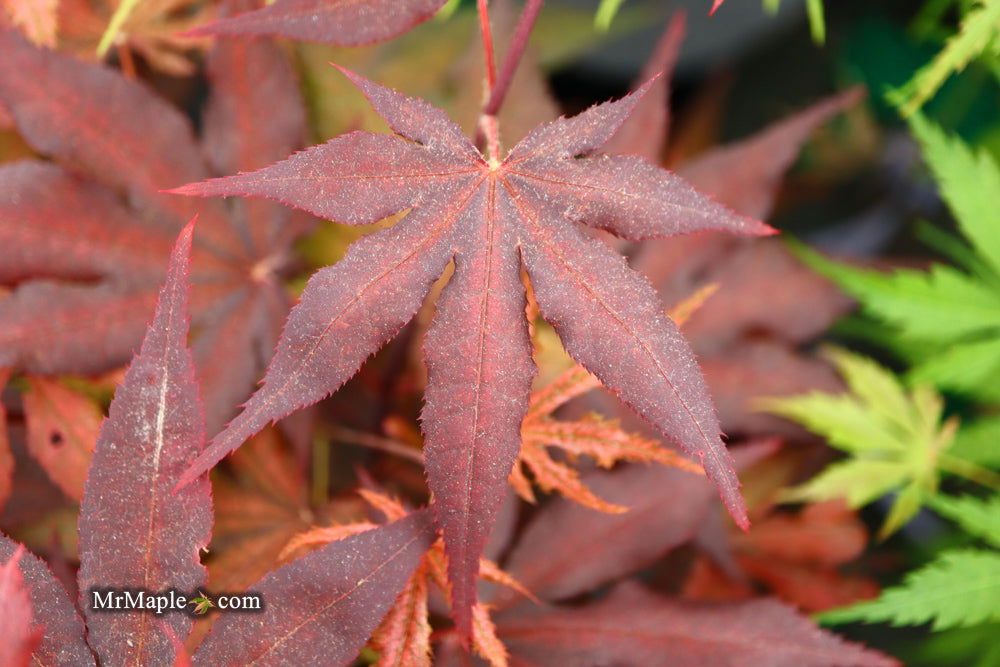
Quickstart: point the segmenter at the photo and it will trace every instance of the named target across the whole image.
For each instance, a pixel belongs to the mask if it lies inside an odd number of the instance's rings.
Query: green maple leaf
[[[914,113],[937,92],[951,74],[961,71],[973,60],[979,57],[1000,55],[1000,0],[974,0],[966,5],[968,9],[963,16],[958,32],[950,38],[933,60],[919,70],[902,89],[899,102],[902,113],[907,116]]]
[[[936,265],[926,272],[904,269],[889,273],[864,270],[832,262],[801,246],[796,249],[801,258],[814,269],[832,279],[860,302],[865,313],[890,326],[893,347],[914,365],[909,374],[910,381],[927,383],[989,402],[1000,402],[1000,316],[1000,227],[997,223],[996,196],[1000,189],[1000,166],[987,151],[974,149],[959,139],[949,135],[917,113],[909,119],[912,132],[922,146],[924,158],[967,243],[935,231],[936,246],[957,261],[959,268]]]
[[[991,621],[1000,621],[1000,553],[984,550],[965,549],[947,551],[932,563],[909,574],[901,586],[888,589],[877,599],[823,614],[820,619],[825,623],[868,622],[888,622],[894,625],[915,625],[931,622],[934,630],[969,626]]]
[[[853,508],[862,506],[890,492],[897,492],[897,497],[881,529],[880,537],[886,537],[907,522],[928,498],[936,493],[941,471],[956,474],[990,486],[1000,484],[1000,477],[973,462],[950,453],[958,424],[956,420],[944,418],[941,396],[924,384],[908,390],[893,373],[870,360],[838,349],[829,349],[824,353],[836,365],[850,390],[843,394],[812,393],[796,397],[765,399],[758,402],[760,408],[787,417],[826,437],[830,445],[848,454],[847,458],[831,465],[810,481],[786,491],[784,500],[815,502],[841,497]]]

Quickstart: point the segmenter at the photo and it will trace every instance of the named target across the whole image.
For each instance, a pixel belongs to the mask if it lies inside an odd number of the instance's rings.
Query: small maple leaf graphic
[[[194,605],[193,613],[197,615],[203,615],[207,613],[209,609],[216,606],[206,594],[200,591],[199,592],[199,596],[191,599],[188,603],[190,605]]]
[[[433,284],[453,261],[456,269],[441,295],[424,347],[428,378],[422,421],[426,439],[426,469],[448,555],[456,623],[470,632],[479,558],[518,452],[534,373],[521,270],[526,271],[542,314],[554,327],[568,352],[639,414],[698,459],[741,527],[748,524],[731,459],[722,442],[714,409],[693,354],[660,303],[650,283],[630,269],[623,257],[585,231],[584,225],[634,240],[711,230],[760,235],[774,233],[766,224],[737,214],[701,194],[681,178],[638,157],[595,154],[627,118],[649,84],[622,99],[535,128],[502,159],[486,159],[442,110],[344,70],[397,135],[351,132],[258,171],[182,186],[175,193],[203,196],[261,195],[347,224],[366,224],[409,210],[400,223],[355,241],[342,261],[315,273],[291,315],[263,384],[236,419],[209,446],[184,475],[179,486],[194,480],[264,426],[333,393],[413,316]]]

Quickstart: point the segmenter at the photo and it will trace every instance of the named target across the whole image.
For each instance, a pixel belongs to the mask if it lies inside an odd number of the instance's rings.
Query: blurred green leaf
[[[963,426],[957,434],[951,451],[953,455],[972,462],[978,465],[996,468],[1000,466],[1000,415],[980,419],[967,426]]]
[[[909,115],[917,111],[923,104],[933,96],[951,74],[962,71],[972,59],[984,54],[996,56],[1000,48],[1000,0],[975,0],[972,4],[972,9],[967,12],[963,18],[958,33],[948,40],[943,50],[929,63],[920,69],[903,88],[905,100],[901,106],[901,112],[905,115]]]
[[[941,495],[933,497],[929,504],[935,511],[958,524],[965,532],[984,540],[993,546],[1000,547],[1000,494],[995,494],[984,500],[973,496],[956,497]]]
[[[909,574],[901,586],[884,591],[878,599],[822,614],[819,619],[824,623],[832,624],[852,622],[888,622],[893,625],[917,625],[931,622],[934,630],[975,625],[981,623],[1000,620],[1000,553],[982,550],[952,550],[944,553],[933,563]]]

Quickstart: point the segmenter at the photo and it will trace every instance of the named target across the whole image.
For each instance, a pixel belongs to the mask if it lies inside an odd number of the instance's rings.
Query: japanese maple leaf
[[[534,372],[520,269],[525,268],[544,318],[554,326],[569,353],[667,437],[698,458],[739,524],[748,525],[736,476],[722,441],[713,408],[693,355],[646,280],[631,271],[621,256],[583,231],[584,224],[637,240],[705,230],[771,234],[768,226],[736,214],[700,194],[680,178],[639,158],[596,154],[627,117],[642,92],[536,128],[503,158],[485,158],[444,112],[419,99],[409,98],[345,70],[397,135],[349,133],[262,170],[180,187],[181,195],[262,195],[347,224],[366,224],[409,209],[400,223],[357,240],[340,263],[315,273],[290,317],[261,388],[184,476],[181,484],[194,480],[266,424],[321,399],[337,389],[414,315],[431,286],[454,260],[455,272],[441,294],[425,343],[428,383],[422,417],[428,480],[448,554],[456,621],[468,632],[478,561],[518,450]]]
[[[194,212],[201,215],[193,252],[193,317],[198,336],[194,347],[210,428],[215,432],[249,392],[273,347],[290,304],[279,276],[295,236],[305,230],[304,219],[282,207],[262,201],[228,209],[215,201],[199,208],[158,191],[182,181],[265,165],[295,149],[304,135],[305,117],[292,70],[278,46],[264,41],[219,40],[207,60],[212,89],[206,112],[203,145],[196,143],[188,119],[143,85],[126,79],[117,72],[31,45],[15,31],[0,27],[0,102],[8,106],[24,139],[39,153],[56,161],[24,160],[0,165],[0,284],[14,287],[9,297],[0,300],[0,365],[33,374],[96,373],[126,363],[142,336],[174,237]]]

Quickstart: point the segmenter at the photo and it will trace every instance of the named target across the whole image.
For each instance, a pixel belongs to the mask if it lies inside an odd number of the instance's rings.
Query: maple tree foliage
[[[703,600],[743,599],[755,596],[754,581],[763,583],[776,596],[806,611],[813,612],[826,610],[877,596],[880,588],[872,579],[841,572],[839,568],[855,560],[868,544],[866,528],[854,513],[838,502],[808,505],[797,515],[770,510],[754,512],[754,530],[748,535],[727,535],[726,551],[736,567],[714,561],[708,554],[696,561],[683,589],[685,598]]]
[[[188,347],[188,281],[194,222],[181,230],[148,332],[116,395],[100,435],[87,480],[79,518],[80,544],[79,590],[86,621],[86,643],[81,620],[47,568],[6,537],[0,538],[0,556],[9,559],[0,570],[0,587],[20,588],[21,576],[31,581],[30,592],[3,595],[2,602],[22,605],[16,612],[22,625],[38,612],[47,632],[41,641],[25,631],[4,644],[19,653],[11,664],[33,660],[46,664],[51,656],[57,664],[94,664],[91,648],[104,664],[157,663],[167,656],[187,661],[179,639],[189,635],[191,616],[171,613],[161,619],[144,609],[108,614],[94,608],[92,592],[105,590],[192,591],[204,584],[206,573],[198,554],[208,543],[213,516],[209,481],[203,478],[174,493],[175,481],[204,445],[204,424],[191,351]],[[192,658],[197,664],[246,663],[267,657],[274,650],[306,662],[321,658],[338,664],[349,662],[367,639],[429,547],[435,533],[429,511],[414,512],[396,522],[330,546],[273,571],[253,587],[274,602],[263,613],[267,632],[261,633],[258,615],[228,617],[218,622]],[[3,627],[17,633],[18,625],[12,622]],[[0,604],[0,619],[7,611]]]
[[[22,135],[40,153],[57,161],[22,160],[0,166],[1,283],[16,287],[0,304],[0,365],[32,373],[95,373],[127,361],[145,326],[173,237],[196,209],[183,200],[158,192],[179,182],[266,164],[293,150],[303,139],[305,118],[291,70],[281,51],[268,42],[220,40],[207,59],[213,87],[205,116],[204,146],[196,144],[187,119],[141,84],[129,82],[118,73],[30,45],[13,30],[0,28],[0,100],[8,106]],[[210,430],[218,429],[238,401],[248,394],[272,348],[290,303],[278,276],[293,240],[307,229],[308,220],[283,207],[257,202],[228,208],[213,202],[198,208],[201,218],[193,252],[193,311],[198,334],[195,350]],[[142,120],[157,118],[152,126]]]
[[[610,469],[620,462],[653,462],[703,474],[701,467],[655,440],[623,430],[616,420],[607,419],[596,413],[590,413],[575,421],[553,420],[553,413],[575,398],[601,386],[599,379],[577,364],[567,369],[549,384],[532,392],[521,427],[522,442],[517,461],[508,480],[519,496],[529,502],[536,503],[536,497],[525,471],[530,471],[534,482],[546,492],[556,491],[598,511],[621,513],[629,508],[606,502],[594,495],[579,479],[579,473],[570,466],[553,458],[548,451],[548,447],[559,447],[572,461],[582,455],[592,457],[599,466]],[[680,328],[694,311],[714,292],[714,286],[709,286],[673,307],[669,313],[670,319]],[[532,302],[529,306],[529,322],[536,318]]]
[[[7,421],[7,410],[0,400],[0,507],[4,506],[11,492],[13,482],[14,464],[14,458],[10,446]],[[2,393],[10,375],[10,370],[0,370],[0,393]]]
[[[687,158],[700,137],[668,145],[670,80],[685,28],[682,14],[672,19],[631,95],[549,123],[558,106],[529,57],[516,68],[541,0],[495,41],[509,54],[499,78],[519,72],[504,110],[495,83],[488,1],[479,2],[486,74],[469,67],[452,117],[488,121],[461,129],[438,108],[343,70],[394,132],[386,136],[351,131],[300,153],[306,120],[292,69],[280,47],[260,34],[356,45],[388,39],[433,16],[443,0],[229,0],[216,4],[174,0],[140,1],[114,40],[120,73],[71,58],[89,59],[114,3],[61,0],[58,36],[49,0],[40,3],[31,42],[0,25],[0,125],[9,120],[36,155],[0,166],[0,389],[15,377],[0,407],[0,507],[11,492],[14,465],[48,485],[16,488],[0,525],[49,560],[0,535],[0,664],[349,664],[358,657],[384,665],[470,664],[469,647],[492,664],[675,664],[885,665],[893,660],[824,631],[783,602],[744,599],[763,590],[808,612],[851,601],[877,590],[868,579],[843,574],[867,542],[855,512],[818,504],[794,514],[748,503],[758,531],[745,535],[748,519],[737,478],[775,450],[775,439],[741,439],[802,430],[747,408],[753,395],[841,389],[840,381],[806,348],[849,303],[772,240],[739,238],[764,235],[785,173],[812,132],[861,96],[858,90],[827,98],[746,140]],[[379,224],[310,280],[290,317],[286,271],[312,216],[350,225]],[[197,592],[194,614],[97,613],[87,594],[106,587]],[[207,101],[198,142],[187,118],[137,79],[170,90],[149,68],[189,78],[207,37]],[[338,390],[402,330],[398,340],[291,450],[272,424]],[[266,598],[263,614],[209,614],[212,592],[247,590]],[[60,517],[18,526],[22,506],[58,495]],[[364,433],[336,420],[377,392],[379,404]],[[506,135],[526,136],[503,157],[488,122],[498,118]],[[261,387],[226,428],[225,424],[278,345]],[[77,521],[80,549],[47,536]],[[193,202],[163,191],[244,198]],[[804,456],[787,465],[781,488],[803,471]],[[872,618],[908,604],[906,591],[889,608],[865,607]],[[102,429],[98,407],[120,383]],[[222,19],[176,36],[215,11]],[[364,233],[336,228],[340,244]],[[107,372],[100,380],[50,376]],[[422,440],[415,424],[423,388]],[[343,126],[368,126],[341,113]],[[385,484],[404,501],[376,492]],[[414,351],[422,343],[426,377]],[[719,425],[736,440],[723,446]],[[718,494],[736,523],[728,525]]]
[[[268,603],[261,614],[227,616],[218,621],[193,658],[196,664],[251,664],[259,661],[268,664],[348,664],[356,655],[405,585],[434,539],[435,532],[432,516],[428,510],[420,510],[392,523],[339,540],[275,570],[252,587],[267,600],[290,600],[292,604]]]
[[[51,478],[69,498],[79,501],[82,497],[87,472],[103,417],[101,408],[86,397],[63,386],[50,378],[32,377],[27,379],[28,389],[22,397],[27,431],[27,444],[29,453],[41,464]]]
[[[638,158],[592,155],[621,125],[644,91],[538,128],[515,146],[501,163],[494,155],[488,161],[440,110],[347,72],[397,134],[390,136],[353,132],[262,170],[178,188],[183,195],[263,195],[337,221],[361,225],[412,207],[401,223],[357,241],[341,262],[314,275],[289,319],[263,385],[181,481],[193,480],[266,424],[329,395],[355,373],[363,360],[404,325],[452,258],[457,269],[441,296],[425,347],[429,378],[422,420],[427,439],[427,473],[448,551],[456,618],[468,630],[479,556],[517,450],[533,372],[520,271],[523,261],[544,317],[554,325],[569,352],[641,415],[699,459],[738,522],[746,523],[737,481],[721,440],[713,409],[693,357],[648,284],[602,243],[587,238],[574,223],[585,223],[635,240],[711,229],[751,234],[772,233],[766,225],[737,215],[697,193],[681,179]]]

